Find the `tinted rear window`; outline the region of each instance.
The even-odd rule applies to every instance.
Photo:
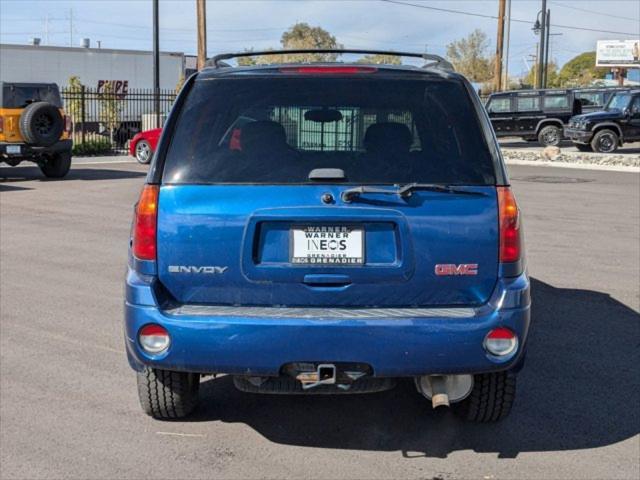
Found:
[[[52,86],[46,85],[21,85],[3,84],[2,91],[1,102],[3,108],[23,108],[32,103],[41,101],[50,103],[58,107],[62,107],[62,103],[60,97],[58,89]]]
[[[167,153],[163,178],[164,183],[256,183],[260,184],[309,183],[308,176],[312,170],[320,168],[338,168],[344,170],[347,183],[384,184],[424,182],[483,185],[495,183],[494,165],[476,112],[462,82],[449,80],[269,77],[263,78],[198,80],[182,107]]]

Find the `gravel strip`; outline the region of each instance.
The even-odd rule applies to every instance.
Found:
[[[544,155],[542,149],[536,151],[516,149],[501,148],[503,156],[506,161],[514,160],[519,161],[550,163],[565,163],[590,165],[640,167],[640,154],[624,154],[616,153],[610,154],[594,153],[572,152],[565,152],[561,150],[560,153],[553,155]]]

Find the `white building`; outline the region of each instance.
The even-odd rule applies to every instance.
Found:
[[[131,89],[153,89],[153,54],[149,51],[105,49],[76,47],[0,44],[0,80],[12,82],[54,82],[61,86],[67,86],[70,76],[78,76],[82,84],[90,88],[99,89],[107,81],[114,81],[118,93],[125,93]],[[181,77],[185,76],[185,54],[177,52],[160,52],[160,89],[175,89]]]

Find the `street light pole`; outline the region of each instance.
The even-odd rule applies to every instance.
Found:
[[[546,15],[546,33],[545,46],[544,67],[543,88],[547,88],[548,75],[549,63],[550,27],[550,10],[547,10]]]
[[[155,124],[156,128],[160,128],[160,102],[159,98],[160,88],[160,80],[159,71],[160,67],[159,56],[159,0],[153,0],[153,80],[154,104]]]
[[[494,74],[495,82],[495,91],[502,91],[502,65],[503,61],[504,33],[504,24],[505,8],[506,0],[499,0],[498,26],[497,35],[496,57]]]

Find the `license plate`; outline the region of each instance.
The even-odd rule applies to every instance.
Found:
[[[364,261],[364,232],[363,228],[348,226],[296,226],[291,228],[291,263],[296,264],[324,266],[322,265],[343,266],[363,265]]]
[[[9,154],[20,154],[21,152],[21,146],[19,145],[7,145],[6,148],[6,153]]]

